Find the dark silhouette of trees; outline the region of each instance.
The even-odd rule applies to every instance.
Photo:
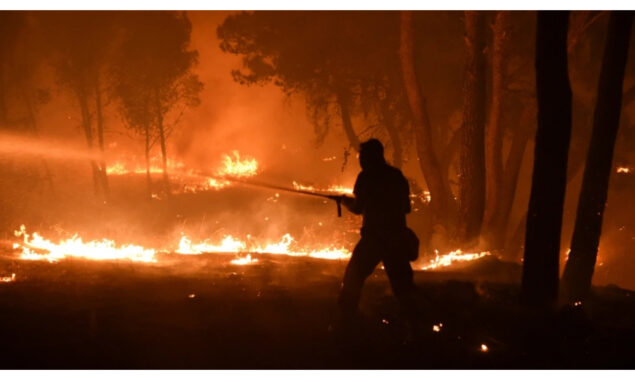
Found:
[[[388,141],[387,147],[393,151],[393,165],[400,166],[403,160],[405,127],[409,119],[399,72],[394,70],[398,65],[399,14],[388,12],[244,12],[226,18],[217,31],[223,51],[243,56],[243,69],[233,71],[234,80],[245,85],[272,83],[278,86],[288,95],[301,95],[306,99],[308,113],[314,125],[318,143],[322,141],[333,125],[341,126],[350,146],[356,151],[361,138],[385,136]],[[354,125],[358,117],[370,123],[365,129]]]
[[[486,44],[485,39],[485,19],[482,12],[472,11],[465,11],[465,17],[466,35],[465,40],[467,57],[466,61],[463,94],[464,103],[463,122],[461,129],[460,171],[461,177],[459,219],[459,237],[462,242],[468,244],[478,238],[481,230],[485,205],[485,151],[484,147],[485,115],[485,59],[484,52]]]
[[[106,67],[113,43],[115,14],[111,12],[51,12],[39,16],[43,28],[42,32],[51,53],[52,63],[56,70],[59,82],[63,86],[69,89],[74,96],[81,112],[81,126],[84,133],[88,148],[92,150],[96,144],[102,158],[90,160],[96,194],[108,199],[109,189],[105,162],[103,158],[104,148],[103,98]]]
[[[200,104],[199,94],[203,86],[197,75],[192,72],[193,66],[197,63],[198,53],[194,50],[188,50],[192,24],[184,13],[174,12],[138,12],[122,16],[119,24],[122,28],[121,39],[112,69],[113,83],[113,94],[119,101],[121,113],[130,128],[144,135],[145,139],[145,153],[149,196],[151,192],[150,163],[150,151],[157,139],[160,146],[162,161],[164,192],[169,195],[169,179],[168,170],[167,139],[177,122],[184,108]]]
[[[433,215],[437,221],[443,225],[447,225],[449,206],[448,197],[451,193],[445,177],[442,173],[440,165],[437,159],[431,134],[431,127],[426,108],[426,101],[419,86],[414,59],[414,23],[412,11],[401,11],[401,40],[399,53],[401,62],[401,70],[403,74],[403,81],[412,115],[416,145],[419,158],[419,163],[430,192]]]
[[[489,117],[485,130],[485,144],[488,148],[485,152],[486,178],[486,201],[483,222],[484,231],[493,232],[495,221],[501,211],[501,206],[503,187],[503,139],[504,135],[503,122],[503,115],[507,90],[507,81],[506,64],[509,57],[509,46],[511,23],[511,11],[497,11],[493,30],[492,71],[492,96]],[[495,231],[498,236],[501,231]]]
[[[538,105],[538,129],[537,129],[531,192],[527,220],[521,294],[521,298],[525,304],[541,308],[548,308],[554,304],[558,294],[560,238],[567,173],[568,150],[571,131],[571,92],[568,76],[567,53],[567,36],[569,12],[561,11],[539,11],[537,17],[536,40],[536,89]]]
[[[7,65],[16,47],[17,36],[18,32],[22,27],[24,23],[24,19],[23,15],[17,12],[1,11],[0,14],[0,123],[6,123],[8,111],[7,108]]]
[[[624,76],[633,19],[633,12],[627,11],[623,12],[613,11],[610,16],[593,120],[593,129],[585,166],[583,180],[578,205],[575,226],[571,244],[571,250],[563,275],[563,284],[566,295],[571,302],[584,300],[588,296],[597,255],[602,226],[603,216],[608,193],[608,186],[611,172],[615,142],[619,126]]]

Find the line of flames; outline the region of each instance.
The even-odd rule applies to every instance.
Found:
[[[75,235],[70,238],[55,243],[36,232],[28,234],[26,228],[23,224],[19,230],[15,231],[15,235],[23,241],[14,243],[13,248],[20,251],[20,258],[24,260],[31,260],[55,262],[72,257],[93,260],[124,260],[145,263],[158,263],[157,253],[172,253],[182,255],[198,255],[206,253],[234,253],[238,256],[230,263],[238,265],[254,264],[258,261],[253,255],[260,254],[268,254],[331,260],[347,260],[352,254],[347,248],[334,246],[315,249],[300,247],[296,240],[289,234],[283,235],[278,241],[268,242],[257,242],[249,236],[245,241],[230,235],[225,236],[218,242],[213,242],[208,239],[202,242],[193,243],[191,239],[183,234],[180,239],[176,249],[153,249],[131,244],[118,246],[113,240],[106,239],[84,242],[81,237]],[[458,262],[472,261],[490,255],[490,252],[470,253],[463,253],[460,249],[443,255],[438,255],[427,264],[415,266],[420,270],[432,270],[450,266]]]
[[[243,178],[255,176],[259,171],[259,163],[255,158],[247,156],[242,157],[238,151],[234,150],[231,155],[223,154],[222,159],[222,163],[214,172],[216,177],[202,175],[191,169],[186,169],[185,163],[168,159],[167,162],[167,168],[173,181],[177,182],[182,184],[182,192],[187,193],[191,193],[210,190],[219,190],[230,186],[232,182],[217,177],[224,177]],[[157,157],[153,157],[149,169],[143,166],[123,163],[118,161],[108,165],[107,172],[110,175],[146,174],[146,170],[149,170],[150,174],[158,174],[164,172]]]

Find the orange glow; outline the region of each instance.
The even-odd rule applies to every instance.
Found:
[[[184,163],[168,159],[167,166],[173,184],[181,185],[181,189],[173,192],[176,193],[195,193],[203,191],[218,190],[231,186],[231,181],[199,174],[195,170],[186,168]],[[247,157],[241,159],[239,151],[233,151],[231,156],[224,154],[222,164],[215,171],[216,175],[223,177],[231,177],[242,178],[254,176],[258,173],[259,164],[255,158]],[[146,174],[146,169],[145,165],[133,164],[117,161],[108,165],[107,173],[111,175],[126,175],[135,174],[139,175]],[[159,174],[163,172],[162,166],[160,163],[160,157],[152,157],[149,169],[150,174]],[[153,199],[162,199],[159,195],[153,194]]]
[[[238,257],[230,262],[234,264],[243,265],[254,263],[258,261],[255,255],[260,254],[282,255],[296,257],[306,257],[327,260],[346,260],[350,258],[352,251],[342,246],[332,245],[316,247],[298,243],[291,234],[287,233],[278,239],[255,239],[248,235],[244,239],[230,235],[225,235],[218,240],[206,239],[195,243],[183,233],[176,244],[161,248],[150,248],[137,245],[118,245],[112,240],[107,239],[88,241],[84,242],[81,237],[75,235],[67,239],[62,239],[56,243],[43,237],[37,232],[30,234],[26,232],[26,228],[23,224],[14,234],[23,241],[14,243],[13,248],[19,252],[20,259],[27,260],[37,260],[55,262],[68,258],[79,258],[93,260],[124,260],[136,262],[155,263],[160,262],[157,253],[173,253],[179,255],[197,255],[209,253],[227,253],[246,254],[246,257]],[[445,268],[460,262],[473,261],[490,255],[490,252],[466,253],[456,250],[444,255],[438,255],[427,264],[414,268],[420,270],[435,270]]]
[[[6,283],[15,282],[16,276],[15,272],[10,275],[12,276],[8,276],[0,277],[0,283]]]
[[[242,240],[230,235],[225,235],[220,242],[213,242],[208,239],[194,244],[188,236],[182,235],[175,249],[154,249],[133,245],[127,245],[117,246],[114,241],[106,239],[86,242],[76,235],[69,239],[62,240],[58,243],[54,243],[37,233],[27,234],[25,225],[21,225],[20,230],[15,231],[15,236],[22,238],[22,242],[13,244],[13,248],[20,251],[20,258],[24,260],[39,260],[55,262],[71,257],[95,260],[127,260],[137,262],[158,263],[156,252],[172,252],[182,255],[196,255],[206,253],[236,253],[275,254],[291,256],[299,256],[331,260],[344,260],[350,257],[350,251],[343,247],[332,246],[321,248],[300,247],[290,234],[286,234],[277,241],[271,241],[257,242],[252,239]],[[233,264],[245,264],[244,259]],[[258,261],[248,255],[250,262]]]
[[[233,252],[237,253],[246,250],[246,244],[239,240],[231,236],[225,236],[219,244],[213,244],[206,240],[204,242],[196,244],[192,244],[192,242],[186,235],[182,235],[175,253],[188,255],[189,254],[196,254],[220,252],[227,253]]]
[[[351,188],[339,185],[333,185],[326,187],[317,187],[309,185],[304,185],[297,182],[294,180],[292,184],[294,189],[298,190],[315,192],[326,193],[342,194],[353,195],[353,189]]]
[[[489,347],[485,344],[481,344],[480,347],[480,351],[483,352],[487,352],[489,351]]]
[[[247,254],[247,256],[243,257],[239,257],[235,259],[231,260],[231,263],[237,265],[246,265],[253,264],[258,262],[258,259],[253,259],[251,255],[252,254]]]
[[[487,251],[482,252],[478,253],[464,253],[459,249],[448,253],[443,255],[436,254],[436,257],[427,264],[420,267],[421,270],[433,270],[445,267],[448,267],[458,262],[464,262],[477,260],[486,256],[492,255]]]
[[[42,237],[36,232],[31,235],[27,233],[24,225],[22,225],[19,231],[15,231],[15,236],[23,238],[23,242],[13,244],[14,249],[22,248],[20,258],[26,260],[45,260],[51,262],[55,262],[66,258],[73,257],[94,260],[128,260],[136,262],[156,262],[155,255],[155,250],[133,245],[123,245],[118,248],[112,240],[104,239],[100,241],[92,241],[84,243],[80,237],[74,236],[58,243],[54,243]]]
[[[258,171],[259,165],[256,159],[251,157],[245,157],[242,160],[238,151],[234,150],[232,153],[233,159],[228,154],[223,155],[223,167],[219,168],[216,173],[220,176],[241,177],[248,177],[256,175]]]
[[[631,172],[631,168],[629,167],[618,167],[616,171],[617,173],[624,174],[629,174]]]

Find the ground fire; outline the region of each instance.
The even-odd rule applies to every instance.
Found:
[[[629,368],[635,355],[635,279],[633,197],[635,186],[635,55],[632,11],[168,11],[0,11],[0,347],[0,368],[14,368]]]

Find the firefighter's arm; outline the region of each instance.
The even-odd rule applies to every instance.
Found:
[[[358,204],[357,199],[356,197],[351,197],[346,195],[342,195],[341,201],[344,206],[351,212],[355,214],[361,214],[362,210],[361,209],[361,205]]]
[[[358,175],[356,182],[354,186],[353,196],[343,195],[342,198],[342,204],[351,212],[358,215],[362,214],[364,206],[366,189],[365,181],[364,177],[363,172]]]

